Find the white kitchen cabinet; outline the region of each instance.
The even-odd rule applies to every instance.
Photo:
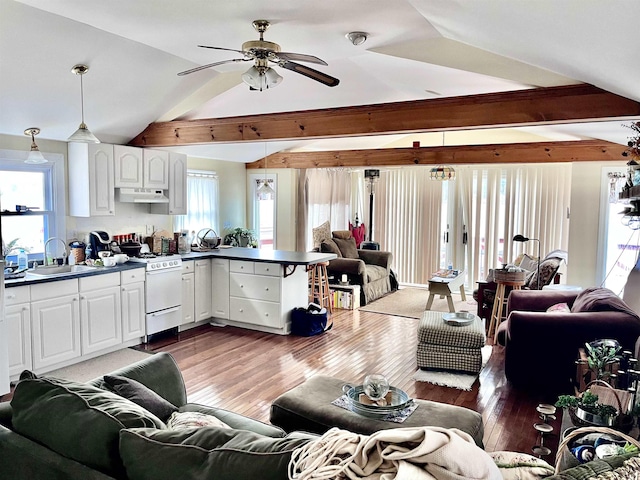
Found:
[[[143,188],[143,171],[142,148],[118,145],[114,145],[115,183],[115,188]]]
[[[15,378],[24,370],[32,370],[31,327],[30,293],[29,286],[23,286],[5,290],[5,316],[8,344],[9,374],[11,378]]]
[[[8,355],[8,333],[7,322],[5,318],[5,307],[4,284],[4,280],[0,284],[0,397],[10,392],[9,356]],[[5,263],[1,255],[0,256],[0,270],[4,271]]]
[[[229,284],[230,264],[228,259],[219,259],[215,258],[211,260],[212,264],[212,289],[211,293],[212,303],[212,313],[214,317],[224,319],[229,319]]]
[[[194,261],[195,269],[194,275],[195,285],[195,322],[209,319],[212,315],[212,268],[210,259],[202,259]]]
[[[33,369],[37,371],[81,356],[80,330],[80,314],[77,278],[31,286],[31,320]]]
[[[121,272],[121,305],[122,327],[122,341],[126,342],[130,340],[139,339],[146,335],[145,312],[145,277],[146,273],[144,268],[138,268]]]
[[[69,142],[68,146],[69,168],[69,215],[74,216],[84,217],[103,216],[115,216],[114,153],[114,146],[107,144],[94,144]]]
[[[79,278],[80,292],[81,347],[82,355],[91,354],[122,343],[121,299],[120,292],[120,274],[115,272],[110,274]]]
[[[183,215],[187,214],[187,155],[176,153],[169,153],[169,180],[168,195],[169,203],[155,204],[151,204],[151,213],[160,214]]]
[[[195,323],[195,273],[188,273],[186,274],[182,274],[182,320],[181,325],[190,325]]]
[[[147,188],[164,189],[169,189],[169,152],[157,150],[143,149],[143,187]]]

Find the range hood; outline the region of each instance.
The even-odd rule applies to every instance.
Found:
[[[168,203],[169,199],[164,195],[164,191],[160,189],[138,188],[119,188],[118,201],[125,203]]]

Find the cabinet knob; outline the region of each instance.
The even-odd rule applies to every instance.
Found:
[[[15,299],[16,297],[16,295],[14,294],[10,294],[12,295],[6,295],[6,297],[4,298],[9,299]]]
[[[267,313],[265,313],[265,317],[269,317],[269,314]]]
[[[127,290],[123,287],[122,290],[124,292]]]
[[[244,288],[244,284],[243,286],[241,283],[240,288]]]
[[[22,306],[22,311],[27,311],[28,309],[25,305],[23,308]]]
[[[243,311],[242,307],[240,310],[239,308],[239,312],[242,313]]]
[[[266,286],[265,291],[269,291],[269,288],[267,287]]]
[[[77,296],[76,298],[75,296],[72,300],[72,301],[77,302],[78,300]]]

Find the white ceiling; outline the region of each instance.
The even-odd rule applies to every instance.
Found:
[[[640,38],[637,19],[640,15],[640,3],[636,0],[273,0],[188,0],[176,1],[140,0],[0,0],[0,134],[21,135],[24,129],[35,126],[41,128],[40,138],[65,141],[80,123],[80,79],[69,71],[74,64],[85,63],[91,68],[84,78],[86,124],[103,142],[127,143],[150,123],[159,120],[210,118],[456,96],[585,82],[640,102],[640,62],[633,60]],[[285,80],[276,88],[261,92],[249,91],[239,77],[251,64],[230,64],[178,78],[177,73],[200,65],[239,57],[236,53],[198,48],[198,44],[240,49],[243,42],[259,38],[250,23],[262,17],[273,23],[264,38],[280,44],[284,51],[311,54],[326,60],[328,66],[311,66],[340,79],[338,87],[330,88],[295,73],[276,67]],[[445,144],[597,138],[624,144],[630,132],[618,122],[596,123],[446,134]],[[268,143],[268,154],[285,149],[347,149],[410,145],[418,139],[423,146],[443,144],[442,134],[410,135]],[[191,156],[246,162],[265,156],[265,144],[212,145],[175,148]],[[370,34],[363,46],[353,46],[344,36],[355,29]]]

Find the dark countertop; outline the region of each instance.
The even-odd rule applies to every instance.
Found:
[[[18,286],[31,285],[78,278],[105,274],[124,271],[139,268],[145,268],[146,265],[142,263],[128,262],[123,264],[119,264],[113,267],[94,267],[94,269],[90,271],[86,271],[62,274],[44,277],[37,276],[32,276],[28,274],[22,278],[7,280],[4,281],[5,288],[8,288]],[[43,269],[47,267],[39,267]]]
[[[331,260],[338,257],[334,254],[328,253],[287,251],[281,250],[267,250],[251,248],[235,247],[230,248],[221,248],[205,252],[194,252],[182,255],[183,260],[194,260],[202,258],[221,258],[235,260],[240,260],[269,263],[275,263],[289,265],[310,265]]]

